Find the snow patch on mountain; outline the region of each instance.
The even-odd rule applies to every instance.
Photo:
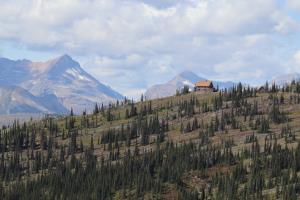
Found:
[[[19,60],[15,61],[4,58],[0,58],[0,85],[7,86],[12,86],[12,85],[20,87],[26,90],[35,97],[44,97],[48,95],[54,95],[66,109],[70,110],[72,107],[75,112],[80,113],[85,109],[90,110],[94,107],[95,103],[102,103],[107,104],[124,98],[123,96],[109,87],[101,83],[81,68],[80,64],[67,55],[64,55],[57,58],[44,62],[34,62],[27,60]],[[40,111],[44,111],[45,110],[36,109]]]
[[[187,86],[194,87],[194,83],[191,82],[187,80],[185,80],[181,83],[183,83],[183,85]]]
[[[146,92],[145,95],[147,99],[163,98],[164,97],[175,95],[177,90],[182,88],[186,85],[187,86],[189,86],[191,92],[193,90],[194,86],[195,83],[200,80],[207,80],[204,78],[200,77],[194,73],[190,71],[184,71],[176,76],[172,79],[164,84],[159,84],[151,86]],[[217,87],[222,90],[228,88],[232,87],[235,83],[231,82],[227,82],[213,81],[214,86]]]

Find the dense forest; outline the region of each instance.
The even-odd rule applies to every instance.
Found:
[[[280,199],[291,200],[300,198],[300,83],[294,82],[283,87],[267,84],[260,88],[253,88],[239,84],[231,89],[212,93],[197,93],[186,90],[178,91],[176,96],[149,101],[143,95],[138,103],[128,99],[106,106],[97,103],[92,114],[85,111],[80,115],[75,115],[71,109],[69,116],[48,116],[38,121],[32,120],[22,124],[17,121],[11,125],[2,127],[0,133],[0,199],[152,199],[221,199]]]

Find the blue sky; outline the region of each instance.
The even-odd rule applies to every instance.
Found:
[[[1,2],[0,13],[0,56],[14,59],[47,60],[66,53],[81,63],[82,67],[102,82],[106,83],[127,96],[136,96],[153,84],[165,82],[181,71],[190,70],[201,76],[211,79],[241,81],[253,84],[260,84],[280,74],[300,72],[300,0],[163,0],[57,0],[9,0]]]

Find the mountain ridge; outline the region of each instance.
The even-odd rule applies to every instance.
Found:
[[[0,95],[1,93],[0,102],[1,102],[0,107],[0,113],[4,114],[27,113],[65,113],[69,111],[60,103],[58,99],[55,95],[51,95],[36,97],[26,90],[18,86],[0,86]]]
[[[288,84],[295,80],[296,81],[300,80],[300,74],[296,72],[294,73],[290,73],[279,75],[275,77],[271,80],[272,83],[276,83],[278,85],[282,86],[286,84]]]
[[[12,60],[5,58],[0,58],[0,85],[5,86],[17,86],[26,90],[35,97],[41,98],[47,96],[56,101],[54,97],[55,96],[65,108],[69,110],[73,108],[74,112],[79,113],[86,109],[89,111],[93,109],[95,103],[102,103],[106,104],[118,100],[123,99],[123,95],[115,91],[110,87],[102,83],[84,70],[77,61],[73,60],[71,56],[64,54],[64,55],[42,62],[34,62],[26,59],[20,60]]]
[[[165,83],[160,84],[156,84],[148,88],[146,92],[145,93],[146,98],[149,99],[161,98],[170,96],[175,95],[177,90],[183,88],[184,84],[190,87],[190,89],[193,89],[194,85],[197,81],[203,80],[207,80],[208,79],[199,76],[193,72],[191,71],[186,70],[178,74],[170,80]],[[213,81],[213,84],[220,89],[223,89],[232,87],[236,83],[229,81],[225,82],[217,81]]]

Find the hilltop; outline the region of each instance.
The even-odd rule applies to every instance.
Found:
[[[149,99],[154,99],[167,97],[172,96],[176,94],[176,91],[181,89],[185,86],[188,86],[192,91],[194,87],[194,84],[198,81],[203,80],[207,80],[206,78],[200,77],[196,74],[194,72],[188,71],[183,71],[177,75],[167,82],[162,84],[157,84],[150,87],[149,87],[145,93],[145,96]],[[215,87],[220,89],[221,90],[228,89],[236,85],[236,83],[229,81],[225,82],[219,81],[213,81],[213,83]]]

